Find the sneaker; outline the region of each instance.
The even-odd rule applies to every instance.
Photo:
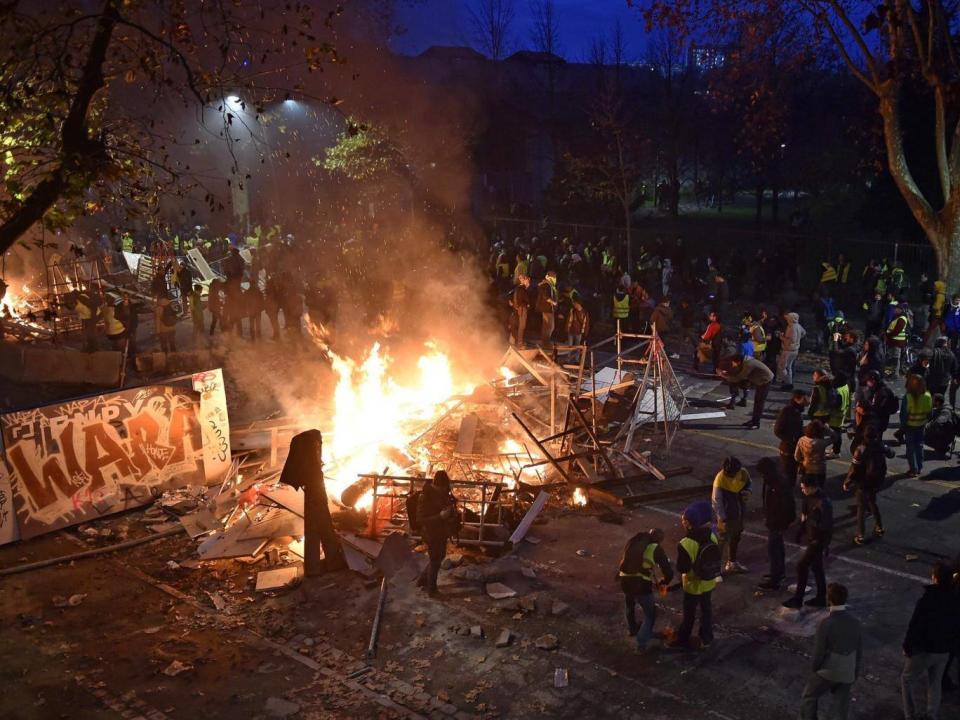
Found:
[[[748,573],[748,568],[744,565],[736,561],[732,563],[735,572],[742,573]]]
[[[742,427],[749,429],[759,429],[760,423],[755,421],[751,419],[746,422],[742,424]]]
[[[771,591],[775,591],[780,589],[781,585],[781,581],[771,578],[764,581],[757,585],[757,588],[761,590]]]
[[[876,526],[874,529],[874,535],[878,537],[880,537],[884,536],[885,532],[885,531],[882,526]]]
[[[745,407],[747,405],[747,401],[746,398],[741,398],[740,400],[736,402],[736,405],[741,407]]]
[[[735,408],[735,404],[733,401],[729,401],[724,407],[724,409],[728,410],[732,410]]]
[[[865,540],[862,536],[858,535],[857,535],[853,538],[853,542],[857,545],[863,545],[865,544]]]
[[[828,605],[827,604],[826,599],[822,597],[814,597],[804,603],[807,607],[824,608]]]
[[[736,564],[730,561],[729,561],[724,565],[723,572],[726,574],[731,574],[737,572]]]
[[[793,609],[798,609],[803,606],[803,602],[802,598],[794,596],[783,602],[782,605],[783,607]]]

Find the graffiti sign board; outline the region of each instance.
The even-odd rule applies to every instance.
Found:
[[[202,415],[227,420],[221,372],[203,373],[208,377],[206,387],[217,385],[219,390],[196,391],[194,375],[156,384],[0,415],[0,428],[4,449],[3,458],[11,488],[13,508],[20,536],[24,539],[147,503],[166,489],[191,485],[205,485],[217,479],[214,472],[208,475],[205,458],[218,459],[224,449],[206,447],[214,434],[203,427]],[[224,451],[229,464],[229,444]]]

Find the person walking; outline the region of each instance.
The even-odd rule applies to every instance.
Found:
[[[855,489],[857,504],[857,533],[854,538],[854,543],[858,545],[864,544],[865,528],[865,517],[868,510],[874,518],[874,535],[881,538],[884,534],[882,519],[877,502],[877,495],[885,480],[887,472],[887,460],[894,453],[883,444],[875,427],[869,426],[865,432],[865,441],[855,449],[843,488],[846,492]]]
[[[774,425],[774,433],[779,441],[779,450],[784,479],[793,487],[797,477],[797,463],[795,459],[796,446],[804,431],[803,414],[808,402],[808,397],[806,391],[798,389],[793,391],[791,399],[779,412]]]
[[[926,376],[927,387],[932,395],[940,394],[946,395],[952,378],[957,374],[959,368],[955,354],[949,347],[949,339],[941,337],[936,340],[931,354]]]
[[[960,607],[953,584],[952,569],[946,562],[936,562],[931,573],[931,584],[924,587],[924,593],[915,606],[902,647],[906,659],[901,676],[901,688],[904,716],[905,720],[939,720],[943,677],[952,651],[960,638]],[[926,701],[916,698],[916,685],[924,680],[926,685]]]
[[[834,444],[829,452],[831,456],[838,456],[841,452],[843,440],[849,420],[851,401],[851,389],[846,377],[842,372],[834,376],[833,387],[836,394],[835,404],[827,419],[827,424]]]
[[[638,651],[643,651],[654,647],[653,634],[656,617],[654,586],[656,578],[656,568],[660,569],[660,579],[657,583],[659,588],[665,589],[673,579],[674,573],[668,558],[662,546],[664,534],[661,529],[657,528],[634,535],[627,543],[622,554],[617,577],[624,595],[626,618],[630,637],[635,637]],[[636,616],[637,604],[643,610],[643,621],[638,628]]]
[[[908,341],[908,334],[909,322],[901,307],[897,305],[893,311],[893,317],[887,326],[885,333],[888,361],[891,357],[894,361],[894,368],[893,373],[894,377],[904,374],[906,369],[905,362],[905,352]]]
[[[722,560],[726,554],[727,560],[723,568],[725,574],[748,572],[748,568],[737,561],[737,557],[739,544],[743,533],[746,510],[746,501],[752,491],[751,477],[738,458],[729,455],[724,461],[721,470],[716,474],[713,484],[711,501],[714,519],[717,527]]]
[[[827,437],[824,423],[817,418],[808,423],[804,429],[803,435],[797,442],[794,458],[802,475],[804,482],[809,482],[823,488],[825,484],[826,474],[826,449],[832,445],[833,439]]]
[[[784,315],[786,326],[781,335],[781,347],[777,362],[777,374],[782,384],[781,390],[788,391],[793,389],[793,371],[795,362],[798,356],[802,341],[806,334],[805,330],[799,322],[799,314],[790,312]]]
[[[682,514],[681,523],[685,531],[685,537],[679,542],[676,569],[681,574],[683,593],[683,619],[675,637],[667,646],[675,648],[690,648],[690,642],[698,608],[700,612],[699,641],[702,647],[710,645],[714,639],[712,621],[712,594],[721,572],[721,558],[717,536],[711,527],[712,510],[709,503],[701,501],[687,507]]]
[[[830,717],[834,720],[844,720],[848,717],[851,689],[853,684],[860,675],[862,662],[862,630],[860,622],[847,610],[848,589],[839,583],[831,583],[827,590],[828,614],[820,623],[816,633],[812,663],[812,672],[802,694],[800,712],[800,720],[817,720],[819,699],[828,693],[831,697]]]
[[[813,607],[825,607],[827,587],[823,562],[832,537],[833,527],[833,510],[831,502],[822,489],[810,478],[805,476],[801,482],[801,491],[804,497],[801,511],[798,541],[805,540],[806,544],[803,554],[797,564],[797,581],[794,596],[783,602],[784,607],[796,609],[805,605]],[[804,602],[804,596],[811,568],[813,571],[817,588],[815,597]]]
[[[786,574],[784,533],[796,518],[796,507],[793,495],[793,483],[780,472],[779,465],[774,458],[764,457],[757,463],[757,470],[762,479],[762,501],[765,524],[767,528],[767,543],[769,566],[769,573],[763,576],[763,580],[757,587],[761,590],[779,590]]]
[[[425,484],[417,504],[417,518],[423,540],[427,546],[429,562],[418,579],[418,585],[427,589],[430,596],[435,597],[439,594],[437,581],[442,562],[446,555],[447,543],[452,533],[456,531],[459,519],[456,506],[456,501],[450,490],[450,479],[446,471],[439,470],[431,481]]]
[[[910,477],[917,477],[921,475],[923,467],[924,445],[924,429],[933,408],[932,396],[927,390],[924,378],[918,375],[911,375],[907,378],[906,392],[900,403],[900,422],[906,446],[906,457],[908,461]]]
[[[851,453],[862,442],[866,428],[873,425],[878,431],[881,439],[889,424],[890,416],[900,408],[900,404],[896,396],[883,380],[879,372],[872,370],[865,374],[863,381],[857,391],[855,403],[855,421],[856,427],[854,437],[851,446]]]

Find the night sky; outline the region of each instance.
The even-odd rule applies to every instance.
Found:
[[[627,61],[642,58],[645,52],[646,40],[642,19],[638,10],[627,7],[626,0],[554,0],[560,29],[562,55],[570,61],[587,60],[592,40],[599,36],[610,36],[616,19],[620,19],[626,41]],[[471,45],[471,29],[467,10],[472,0],[422,0],[411,7],[403,7],[398,11],[397,24],[405,29],[404,33],[394,38],[392,44],[396,51],[406,54],[417,54],[433,45]],[[515,0],[516,14],[512,34],[511,51],[532,48],[533,15],[530,0]]]

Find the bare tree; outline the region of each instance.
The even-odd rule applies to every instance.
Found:
[[[531,39],[533,47],[536,51],[559,56],[562,52],[559,36],[560,26],[555,4],[553,0],[533,0],[530,5],[533,22],[533,27],[531,33]]]
[[[507,54],[512,42],[513,28],[516,16],[515,0],[475,0],[468,6],[467,10],[476,45],[493,60],[500,60]]]

